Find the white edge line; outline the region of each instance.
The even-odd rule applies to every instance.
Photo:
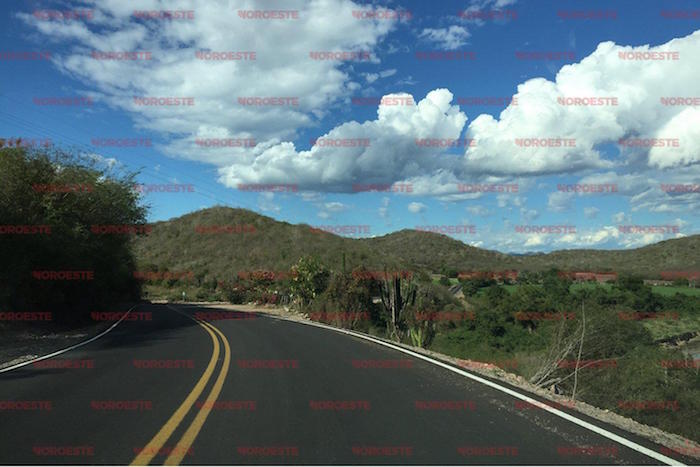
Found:
[[[99,334],[87,340],[49,354],[8,367],[0,369],[0,373],[2,373],[26,366],[30,364],[50,358],[83,346],[98,339],[108,333],[125,319],[133,309],[141,304],[140,303],[133,306],[116,322],[107,329]]]
[[[437,365],[453,372],[469,378],[517,398],[537,406],[553,414],[623,445],[668,465],[684,466],[685,464],[636,443],[597,426],[575,417],[520,393],[483,378],[421,354],[363,334],[314,322],[299,321],[275,315],[265,314],[266,316],[307,325],[319,327],[350,335],[376,343]]]

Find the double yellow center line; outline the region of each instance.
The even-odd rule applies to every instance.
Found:
[[[221,339],[224,349],[224,358],[220,372],[204,403],[192,422],[164,462],[164,465],[178,465],[193,443],[200,431],[221,391],[229,369],[231,356],[229,344],[223,333],[211,324],[197,320],[171,307],[174,310],[194,320],[205,329],[212,339],[213,345],[213,353],[205,371],[190,393],[161,429],[132,461],[130,465],[148,465],[159,452],[181,423],[203,391],[214,373],[220,353],[220,346],[217,334]]]

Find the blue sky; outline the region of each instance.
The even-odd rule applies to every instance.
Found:
[[[48,138],[55,144],[90,154],[112,167],[141,171],[139,182],[146,184],[192,184],[196,192],[144,194],[151,207],[149,221],[163,220],[217,204],[247,208],[286,222],[325,226],[368,225],[371,236],[419,226],[474,225],[474,233],[451,235],[467,244],[509,252],[544,251],[573,248],[629,248],[698,232],[699,192],[667,193],[660,184],[700,184],[700,109],[695,105],[661,105],[661,97],[700,97],[700,6],[695,1],[539,1],[503,0],[351,2],[346,0],[302,1],[107,1],[95,2],[6,1],[1,25],[0,137]],[[138,106],[133,96],[194,97],[195,106]],[[256,60],[213,61],[194,58],[199,51],[255,51]],[[237,190],[238,183],[296,185],[297,193],[253,193]],[[237,97],[296,97],[298,105],[241,106]],[[592,194],[558,192],[557,184],[614,185],[617,192]],[[389,96],[412,97],[412,105],[357,105],[353,98]],[[255,139],[256,147],[216,148],[197,146],[195,140]],[[575,147],[517,147],[516,139],[573,139]],[[313,51],[369,53],[370,60],[312,60]],[[462,193],[459,185],[518,185],[517,193]],[[151,60],[104,60],[91,57],[92,52],[150,52]],[[420,138],[474,140],[476,147],[418,147]],[[36,98],[90,96],[92,105],[36,105]],[[618,105],[561,105],[556,97],[617,98]],[[368,147],[310,147],[311,139],[369,140]],[[193,11],[192,19],[135,18],[134,11]],[[405,184],[412,192],[352,192],[357,184]],[[267,12],[280,10],[296,12],[296,19],[243,19],[238,11]],[[152,146],[103,147],[92,142],[104,138],[149,140]],[[516,226],[552,227],[561,225],[575,226],[576,233],[519,233]],[[674,147],[620,147],[619,139],[635,139],[676,142]],[[465,98],[514,97],[518,105],[471,105]],[[7,53],[49,51],[49,60],[16,60]],[[446,60],[445,52],[469,52],[474,59]],[[644,52],[638,59],[621,59],[618,52]],[[642,232],[620,232],[619,225],[642,226]],[[47,10],[70,11],[74,17],[60,19]],[[675,53],[678,59],[658,60],[658,53]],[[433,60],[419,59],[416,53],[433,52]],[[518,58],[515,52],[528,52],[527,59]],[[468,10],[473,19],[458,16]]]

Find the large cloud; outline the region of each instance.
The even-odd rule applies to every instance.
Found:
[[[259,1],[241,0],[234,9],[227,1],[211,1],[192,7],[189,2],[139,1],[127,2],[111,0],[95,4],[95,20],[87,23],[40,21],[26,13],[22,17],[50,39],[69,44],[54,60],[61,69],[91,85],[109,104],[130,111],[139,126],[164,133],[170,139],[164,150],[171,155],[217,164],[221,182],[233,188],[238,183],[297,183],[300,189],[348,193],[354,183],[387,183],[411,181],[415,194],[435,194],[446,200],[475,198],[481,195],[457,193],[457,183],[475,181],[506,183],[518,178],[578,172],[585,176],[593,171],[663,171],[666,179],[698,175],[700,148],[700,111],[688,106],[661,106],[661,97],[700,96],[696,58],[700,53],[700,31],[655,47],[628,47],[605,42],[579,63],[563,66],[553,82],[539,77],[517,87],[517,105],[511,105],[496,118],[480,114],[464,132],[467,116],[452,104],[452,92],[436,88],[415,105],[379,105],[376,120],[341,123],[319,137],[338,139],[369,140],[369,147],[308,147],[306,141],[296,143],[300,131],[316,126],[359,86],[353,65],[329,60],[309,60],[309,51],[339,50],[372,51],[397,23],[391,20],[357,20],[351,12],[363,8],[348,0],[289,1],[284,8],[299,11],[299,20],[260,21],[240,19],[236,9],[261,9]],[[195,9],[194,21],[136,21],[130,16],[135,9]],[[476,144],[457,156],[442,149],[417,146],[416,138],[461,138],[473,138]],[[194,107],[151,107],[134,105],[132,96],[195,96]],[[90,58],[91,50],[148,50],[154,57],[149,61],[103,61]],[[298,96],[299,106],[247,107],[234,102],[240,96]],[[253,138],[258,144],[253,148],[204,149],[194,145],[195,138]],[[678,148],[621,148],[618,156],[617,140],[627,138],[676,138],[681,143]],[[257,60],[210,62],[195,59],[194,51],[256,51]],[[575,140],[575,147],[518,148],[515,138],[566,138]],[[619,105],[565,106],[557,103],[559,97],[615,97]],[[623,60],[618,52],[678,52],[680,60]],[[472,2],[470,8],[499,8],[514,3],[510,0]]]
[[[350,122],[334,128],[323,136],[338,138],[370,138],[372,147],[354,149],[297,151],[291,143],[282,143],[250,152],[251,156],[222,170],[223,178],[229,185],[243,181],[272,182],[293,179],[314,189],[345,192],[349,184],[357,181],[386,183],[410,180],[421,194],[431,193],[442,196],[454,193],[460,180],[493,177],[505,180],[512,177],[585,172],[602,169],[636,170],[673,169],[674,177],[698,161],[700,150],[699,126],[695,124],[699,111],[688,107],[661,105],[661,97],[700,95],[700,82],[697,78],[693,58],[700,50],[700,31],[689,36],[655,47],[622,47],[609,42],[601,43],[594,52],[579,63],[562,67],[555,80],[533,79],[520,85],[516,94],[517,105],[511,105],[496,119],[489,115],[480,115],[468,127],[465,136],[477,144],[467,149],[462,160],[446,156],[444,149],[415,147],[415,138],[458,138],[463,134],[460,124],[467,120],[451,103],[452,95],[448,90],[435,90],[417,106],[379,106],[377,120],[362,123]],[[620,139],[654,139],[672,138],[679,140],[679,148],[642,148],[617,145]],[[527,139],[560,138],[574,141],[575,147],[518,147],[515,142],[517,138]],[[678,52],[680,60],[628,60],[620,58],[619,52]],[[562,105],[557,99],[578,98],[607,98],[618,105]]]
[[[359,84],[353,82],[349,69],[359,62],[376,62],[375,55],[349,61],[311,59],[310,51],[337,51],[372,52],[377,43],[397,24],[393,19],[357,19],[352,12],[371,9],[346,0],[292,0],[284,2],[283,10],[298,10],[298,19],[279,20],[242,19],[237,10],[279,9],[279,6],[251,0],[228,1],[214,0],[203,2],[140,0],[128,1],[108,0],[88,3],[94,11],[94,19],[89,21],[42,21],[25,12],[19,16],[49,38],[67,45],[66,52],[54,54],[54,61],[63,71],[98,89],[95,95],[108,104],[131,113],[140,127],[164,133],[172,142],[164,149],[172,155],[222,165],[244,151],[240,148],[216,149],[197,147],[195,138],[250,138],[258,142],[295,137],[299,129],[316,125],[327,112],[329,106]],[[195,106],[163,107],[135,105],[133,96],[168,96],[195,97]],[[135,19],[132,15],[135,10],[194,10],[194,20]],[[96,60],[91,55],[92,51],[151,51],[151,60]],[[255,60],[233,60],[215,61],[198,59],[194,53],[201,50],[219,52],[255,51]],[[244,106],[237,102],[237,97],[296,97],[298,105],[274,106]]]
[[[470,124],[467,135],[480,143],[466,151],[465,165],[471,171],[495,174],[538,174],[568,172],[579,169],[609,167],[613,164],[600,155],[600,145],[607,143],[617,144],[619,140],[632,138],[655,139],[670,138],[679,140],[679,147],[649,148],[642,151],[651,166],[665,169],[700,162],[700,110],[681,106],[662,105],[661,97],[700,96],[700,81],[697,75],[697,57],[700,52],[700,30],[691,35],[656,47],[623,47],[610,42],[601,43],[594,52],[579,63],[563,66],[553,82],[540,78],[530,80],[518,86],[517,103],[504,110],[498,120],[488,115],[480,115]],[[515,144],[516,138],[565,138],[575,140],[575,147],[520,147]],[[678,52],[678,60],[633,60],[620,58],[619,53]],[[557,98],[615,98],[618,105],[561,105]],[[621,147],[624,156],[638,153],[639,147]]]
[[[307,150],[298,151],[293,143],[287,142],[268,146],[262,145],[221,170],[221,181],[234,188],[238,183],[295,183],[306,189],[326,190],[342,192],[353,191],[353,185],[384,184],[446,170],[452,165],[448,159],[435,157],[441,151],[433,147],[422,147],[416,144],[416,138],[458,139],[467,118],[456,106],[450,105],[453,95],[443,88],[431,92],[422,100],[415,105],[380,105],[377,120],[362,123],[350,122],[340,125],[318,139],[324,145],[316,145]],[[388,97],[405,100],[409,95],[397,94]],[[346,142],[354,146],[332,147],[324,144],[343,144]]]

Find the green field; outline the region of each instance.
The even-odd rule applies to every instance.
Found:
[[[683,287],[669,286],[652,286],[652,291],[657,294],[665,296],[672,296],[678,293],[694,296],[700,296],[700,288]]]
[[[450,282],[451,285],[455,285],[459,283],[458,279],[456,278],[449,278]],[[435,284],[439,284],[440,278],[439,276],[435,276],[432,278],[432,282]]]
[[[651,319],[642,321],[643,325],[651,334],[653,339],[657,340],[679,335],[687,332],[700,330],[700,315],[689,316],[688,314],[679,316],[679,319]]]
[[[700,296],[700,288],[669,286],[652,286],[652,291],[653,293],[665,296],[672,296],[678,293],[693,296]],[[609,290],[612,288],[612,284],[607,283],[599,284],[591,282],[584,282],[580,283],[575,283],[571,285],[571,291],[594,288],[599,286]],[[508,292],[513,293],[520,285],[505,285],[503,286]]]

